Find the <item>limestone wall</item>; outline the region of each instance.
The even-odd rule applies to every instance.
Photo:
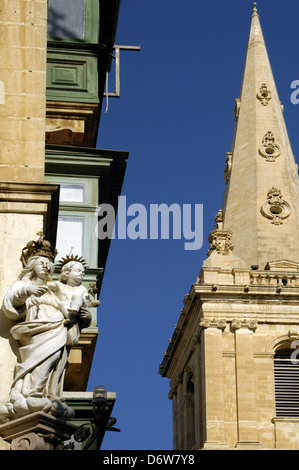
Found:
[[[0,138],[1,142],[0,157],[0,180],[7,181],[42,182],[44,177],[45,142],[46,78],[47,15],[47,0],[2,0],[0,14],[1,79],[0,84]]]

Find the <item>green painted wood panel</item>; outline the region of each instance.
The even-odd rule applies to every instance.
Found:
[[[98,103],[99,102],[98,89],[98,74],[97,57],[84,52],[79,53],[76,51],[69,51],[65,50],[55,51],[48,50],[47,59],[47,99],[52,100]]]

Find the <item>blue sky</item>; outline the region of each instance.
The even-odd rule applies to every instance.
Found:
[[[102,450],[120,449],[149,450],[172,449],[172,427],[171,402],[168,398],[169,381],[157,373],[183,305],[183,299],[198,275],[208,248],[207,240],[209,233],[214,227],[214,217],[223,204],[225,153],[231,150],[234,125],[233,111],[235,98],[239,97],[253,4],[252,0],[122,0],[120,11],[116,43],[122,45],[141,45],[140,52],[121,51],[121,98],[108,100],[108,112],[104,113],[106,105],[104,101],[97,148],[130,151],[122,193],[127,198],[127,205],[139,203],[147,207],[151,204],[203,204],[203,247],[196,251],[184,251],[184,240],[112,240],[102,289],[98,317],[99,335],[88,387],[91,391],[95,385],[102,384],[118,395],[113,413],[122,432],[105,434]],[[260,0],[257,5],[268,51],[295,157],[299,154],[299,105],[291,104],[291,83],[299,78],[299,65],[298,4],[292,0]],[[110,92],[113,87],[113,76],[109,77]]]

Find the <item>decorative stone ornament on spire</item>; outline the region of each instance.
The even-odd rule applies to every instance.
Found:
[[[275,142],[274,134],[270,131],[268,131],[263,138],[262,144],[259,150],[260,155],[266,159],[266,161],[270,162],[274,162],[276,159],[280,154],[281,153],[279,145]]]
[[[265,83],[263,83],[258,93],[257,94],[257,98],[262,102],[260,103],[264,106],[268,106],[267,105],[270,100],[272,96],[272,94]]]
[[[223,229],[223,214],[221,208],[215,216],[216,224],[214,230],[211,231],[208,238],[209,244],[209,249],[207,253],[208,257],[203,264],[204,267],[244,267],[244,261],[233,254],[234,246],[232,243],[232,231],[228,229]]]
[[[268,192],[267,197],[267,201],[262,205],[261,210],[262,214],[266,217],[270,219],[272,224],[277,225],[281,225],[286,218],[290,216],[290,207],[288,203],[282,198],[281,191],[279,188],[272,187]]]
[[[210,244],[208,253],[208,257],[214,250],[219,254],[223,255],[227,255],[234,248],[231,242],[232,232],[229,230],[223,230],[223,221],[222,210],[219,210],[215,217],[216,224],[215,229],[211,231],[208,240]]]

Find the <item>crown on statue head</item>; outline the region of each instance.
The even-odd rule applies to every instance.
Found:
[[[44,235],[40,232],[36,235],[39,235],[39,239],[37,241],[33,240],[29,241],[23,249],[22,251],[21,258],[20,258],[24,267],[26,267],[30,258],[34,256],[42,256],[47,258],[54,262],[57,252],[56,248],[47,240],[44,239]]]
[[[70,252],[70,253],[64,257],[61,258],[57,264],[57,267],[61,270],[63,267],[64,266],[70,262],[74,261],[75,262],[81,263],[84,267],[87,265],[86,260],[81,257],[81,256],[72,254],[72,248]]]

